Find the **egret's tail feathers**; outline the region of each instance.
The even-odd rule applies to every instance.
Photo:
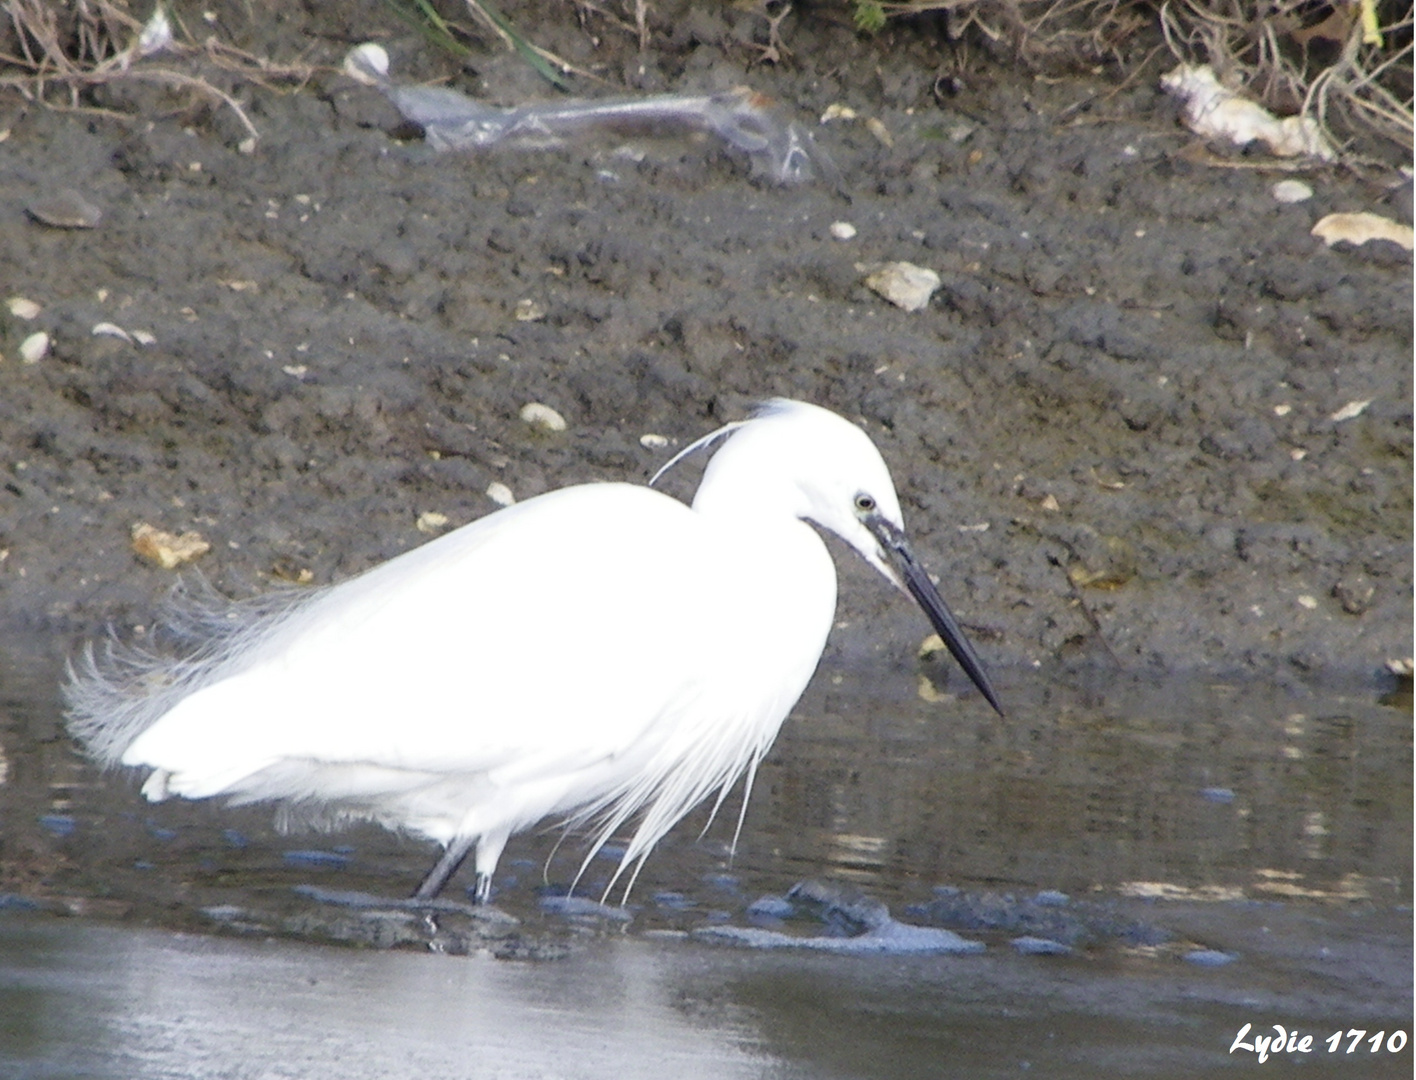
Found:
[[[165,602],[147,646],[121,642],[113,631],[96,647],[91,641],[67,664],[67,681],[63,688],[68,728],[92,757],[106,767],[117,764],[130,744],[183,698],[231,672],[252,645],[316,594],[313,590],[280,590],[251,600],[233,601],[216,592],[203,577],[178,584]]]

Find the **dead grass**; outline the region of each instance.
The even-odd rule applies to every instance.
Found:
[[[1412,150],[1413,22],[1411,0],[1380,4],[1375,0],[1163,0],[1159,5],[1138,0],[851,0],[858,13],[866,4],[883,19],[945,11],[951,38],[979,35],[1030,65],[1042,67],[1059,62],[1106,63],[1130,78],[1139,77],[1165,47],[1156,47],[1138,57],[1137,42],[1155,39],[1157,28],[1177,61],[1212,64],[1219,76],[1280,114],[1302,113],[1313,117],[1334,144],[1350,146],[1368,136]],[[138,46],[144,27],[127,0],[0,0],[0,82],[49,107],[86,111],[84,91],[119,79],[162,84],[229,108],[254,140],[260,134],[236,98],[209,78],[215,71],[274,90],[298,88],[314,74],[314,65],[299,62],[279,64],[232,47],[209,35],[201,39],[179,22],[163,50],[146,53]],[[653,34],[645,0],[634,0],[632,30],[643,48]],[[769,18],[773,35],[763,59],[774,62],[788,53],[777,32],[788,7]],[[527,44],[513,38],[541,64],[573,72],[563,60]],[[504,38],[509,28],[477,0],[465,1]],[[575,0],[583,8],[598,10],[593,0]]]
[[[126,0],[82,0],[61,6],[48,0],[2,0],[0,18],[8,22],[0,36],[0,87],[12,87],[29,100],[48,107],[70,111],[113,113],[84,104],[84,91],[103,84],[125,80],[160,84],[230,109],[246,130],[253,146],[260,133],[235,97],[215,84],[209,74],[219,71],[271,90],[299,89],[316,70],[311,64],[278,64],[223,43],[212,34],[199,43],[184,25],[171,25],[169,35],[154,34],[155,26],[135,19]]]
[[[855,4],[874,3],[888,18],[946,11],[953,38],[973,31],[1008,47],[1017,58],[1041,67],[1054,62],[1111,63],[1130,78],[1155,57],[1156,49],[1135,60],[1136,45],[1159,29],[1176,61],[1211,64],[1220,78],[1280,114],[1300,113],[1314,117],[1329,138],[1339,145],[1369,135],[1408,150],[1412,148],[1413,21],[1411,1],[1378,4],[1377,0],[1164,0],[1159,4],[1114,0],[851,0]]]

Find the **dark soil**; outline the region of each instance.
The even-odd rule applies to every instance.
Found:
[[[489,46],[460,69],[378,5],[216,2],[178,8],[179,15],[260,56],[326,65],[296,93],[260,88],[196,65],[242,100],[261,137],[252,154],[234,113],[188,93],[117,80],[83,99],[108,113],[51,110],[7,92],[0,103],[0,293],[42,305],[33,322],[0,310],[0,625],[62,641],[106,623],[144,623],[174,577],[130,551],[133,523],[201,532],[214,546],[198,565],[224,590],[245,594],[275,578],[342,579],[423,541],[418,515],[437,510],[455,527],[496,508],[484,491],[497,480],[521,497],[585,479],[644,479],[672,450],[771,395],[802,397],[860,419],[891,463],[917,544],[992,666],[1068,661],[1142,668],[1372,678],[1386,659],[1411,655],[1412,282],[1410,254],[1386,242],[1328,248],[1308,231],[1330,211],[1370,211],[1410,222],[1411,187],[1331,168],[1304,174],[1316,196],[1290,206],[1269,191],[1284,174],[1241,156],[1206,164],[1152,78],[1041,77],[947,43],[935,23],[901,24],[865,39],[823,10],[789,16],[782,28],[790,59],[757,64],[766,20],[731,7],[656,4],[654,48],[640,56],[631,35],[568,4],[528,3],[509,12],[539,43],[605,75],[608,92],[723,89],[748,82],[813,130],[842,173],[843,186],[763,187],[734,153],[707,139],[654,145],[637,161],[608,141],[550,150],[440,156],[404,130],[383,97],[337,73],[343,53],[361,39],[383,40],[401,77],[435,78],[502,103],[555,95],[513,55]],[[865,647],[864,627],[902,644],[923,634],[915,614],[859,571],[847,568],[839,648]],[[945,282],[926,310],[908,315],[866,290],[857,264],[902,259],[937,269]],[[95,230],[50,229],[25,211],[61,188],[74,188],[104,212]],[[563,434],[537,435],[517,414],[530,401],[553,405],[570,424]],[[19,342],[42,329],[53,343],[39,363],[21,363]],[[103,322],[153,335],[151,345],[91,332]],[[816,124],[839,101],[860,119]],[[524,299],[546,309],[537,322],[515,317]],[[833,221],[855,224],[854,240],[833,239]],[[865,118],[881,120],[893,146],[870,133]]]

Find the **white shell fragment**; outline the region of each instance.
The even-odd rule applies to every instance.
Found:
[[[500,506],[510,506],[515,502],[515,498],[510,488],[503,483],[494,481],[486,488],[486,495],[494,502]]]
[[[1186,126],[1201,136],[1227,139],[1239,147],[1257,141],[1262,142],[1274,155],[1282,157],[1309,156],[1325,161],[1334,161],[1339,156],[1311,117],[1295,116],[1278,119],[1261,106],[1222,85],[1209,65],[1181,64],[1161,78],[1161,87],[1184,103],[1183,116]]]
[[[1330,214],[1318,221],[1310,234],[1321,239],[1330,247],[1341,240],[1359,246],[1371,240],[1389,240],[1409,251],[1413,249],[1413,227],[1367,212]]]
[[[870,133],[879,143],[887,148],[893,148],[894,144],[893,136],[883,121],[875,117],[870,117],[865,122],[865,126]]]
[[[549,406],[538,402],[531,402],[522,407],[519,414],[522,421],[533,427],[549,433],[555,433],[565,431],[567,426],[565,419],[555,410]]]
[[[927,306],[931,297],[941,284],[941,278],[934,270],[901,261],[876,266],[865,279],[865,285],[908,313],[918,311]],[[872,270],[870,266],[857,266],[862,270]]]
[[[522,299],[515,304],[514,314],[515,320],[524,322],[539,321],[545,318],[548,312],[545,306],[532,299]]]
[[[365,85],[379,85],[387,81],[389,66],[389,58],[385,49],[374,43],[363,43],[348,53],[343,64],[343,72],[351,78]]]
[[[25,338],[19,346],[19,354],[22,361],[27,364],[33,364],[38,362],[49,352],[50,340],[48,333],[38,332]]]
[[[140,522],[132,527],[132,548],[135,553],[165,569],[173,569],[210,551],[210,544],[198,533],[190,531],[177,535],[163,531],[149,524]]]
[[[1290,179],[1276,182],[1270,191],[1277,202],[1289,204],[1303,202],[1313,197],[1313,189],[1301,180]]]
[[[1371,405],[1371,399],[1351,401],[1335,412],[1329,417],[1332,422],[1339,422],[1349,420],[1361,415]]]
[[[835,239],[844,241],[854,238],[857,234],[857,229],[853,224],[843,221],[832,222],[829,228],[830,235]]]
[[[9,299],[7,303],[7,308],[13,317],[26,321],[34,320],[41,312],[41,305],[27,298],[17,296]]]
[[[447,516],[439,512],[433,511],[427,511],[419,515],[416,521],[416,528],[421,532],[429,534],[438,533],[448,525],[449,520]]]
[[[669,440],[663,435],[652,433],[646,433],[640,437],[639,441],[641,445],[647,449],[662,449],[668,446]]]
[[[92,327],[91,336],[111,336],[132,343],[133,339],[129,333],[112,322],[100,322]]]

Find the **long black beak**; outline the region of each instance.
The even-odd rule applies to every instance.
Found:
[[[862,521],[879,543],[886,562],[920,606],[952,655],[988,702],[1000,716],[1005,715],[998,698],[980,661],[952,613],[915,557],[902,530],[878,514],[871,514]]]

